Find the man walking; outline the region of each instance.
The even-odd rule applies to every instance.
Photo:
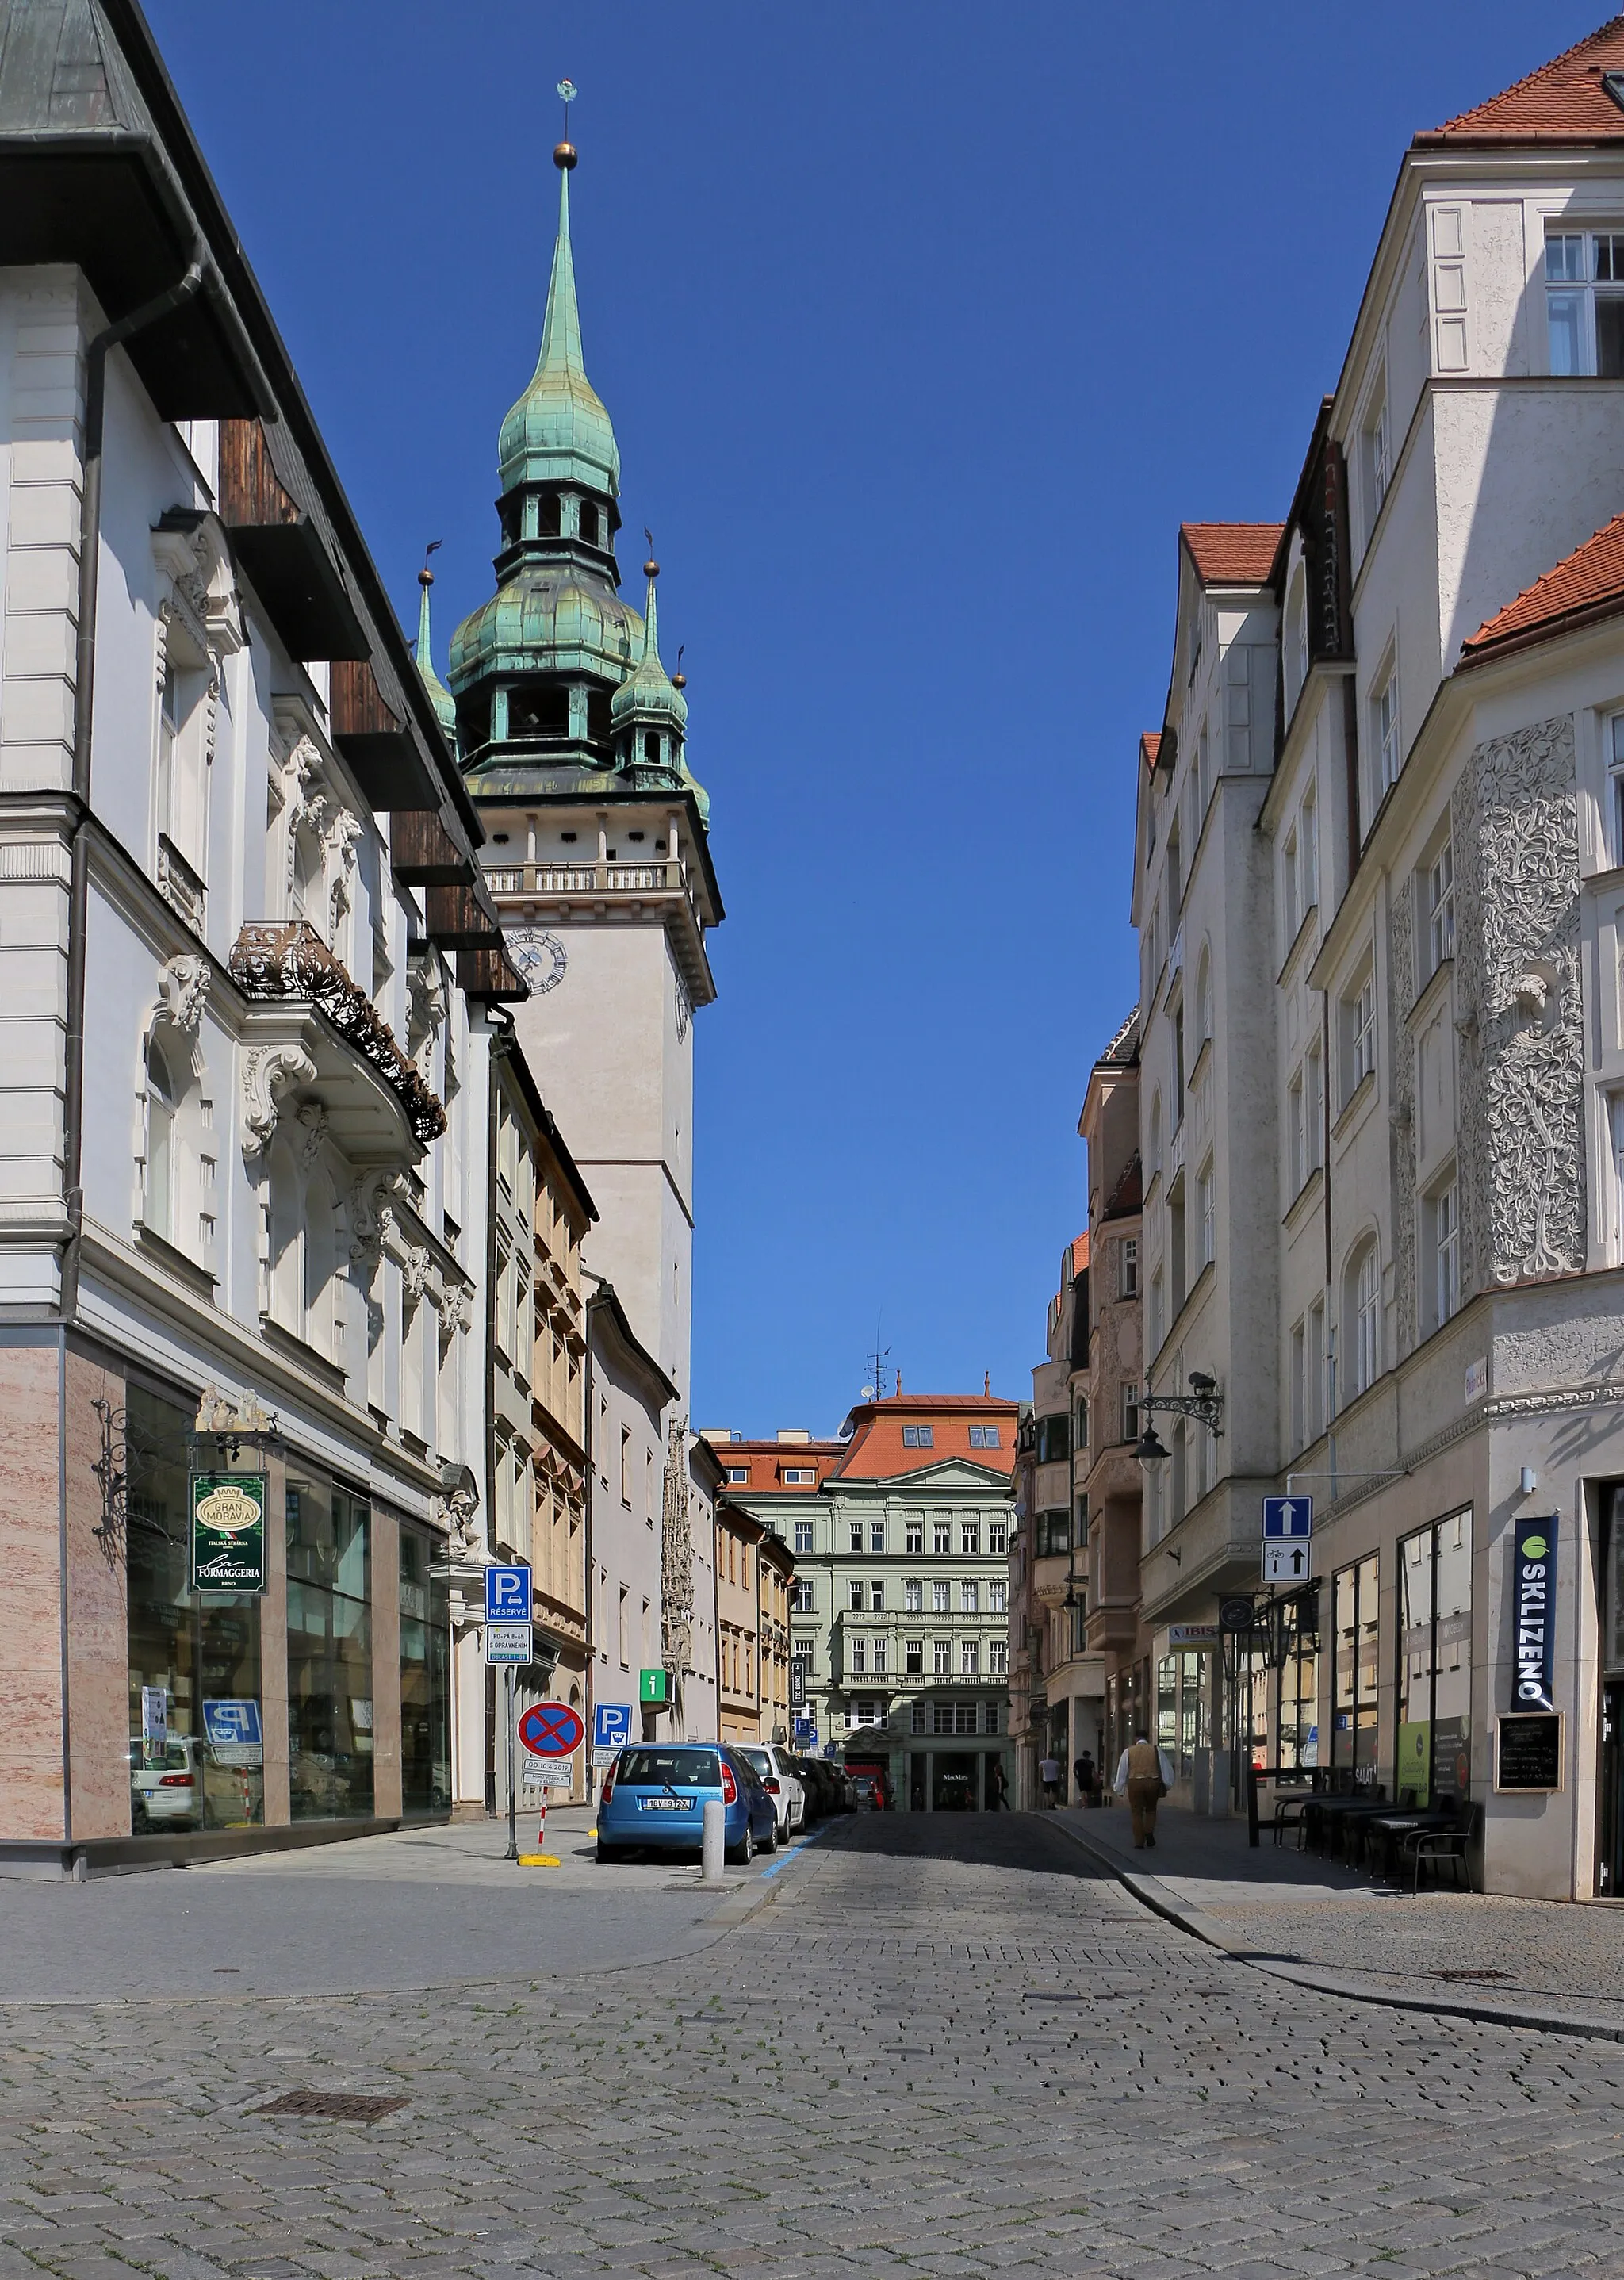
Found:
[[[1046,1804],[1053,1807],[1058,1804],[1061,1768],[1058,1760],[1051,1752],[1040,1760],[1039,1773]]]
[[[1154,1848],[1158,1803],[1172,1785],[1174,1771],[1166,1752],[1153,1745],[1142,1731],[1121,1753],[1113,1785],[1119,1793],[1126,1791],[1130,1810],[1133,1840],[1135,1849]]]

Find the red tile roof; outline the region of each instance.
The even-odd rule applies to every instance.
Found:
[[[1615,518],[1489,619],[1462,643],[1462,664],[1470,664],[1502,651],[1624,608],[1624,514]]]
[[[1420,148],[1458,142],[1624,141],[1624,112],[1608,94],[1602,80],[1605,73],[1624,70],[1624,17],[1615,17],[1585,39],[1495,96],[1436,127],[1416,135],[1414,143]]]
[[[858,1405],[850,1413],[853,1432],[835,1478],[883,1479],[920,1470],[958,1458],[1007,1476],[1013,1469],[1019,1404],[990,1396],[906,1396]],[[998,1426],[1000,1444],[998,1449],[971,1448],[968,1433],[972,1424]],[[904,1447],[902,1437],[904,1424],[929,1424],[934,1440],[928,1448]]]
[[[1074,1278],[1086,1271],[1089,1261],[1089,1235],[1086,1230],[1075,1238],[1072,1245],[1072,1271]]]
[[[728,1482],[726,1486],[741,1493],[777,1493],[815,1496],[820,1484],[835,1471],[847,1444],[832,1439],[794,1444],[772,1440],[735,1441],[708,1444],[725,1475],[734,1470],[744,1470],[747,1478],[743,1483]],[[787,1468],[812,1474],[811,1481],[786,1482],[781,1475]]]
[[[1162,732],[1143,732],[1139,741],[1141,762],[1147,773],[1153,773],[1156,766],[1160,747],[1163,740]]]
[[[1259,586],[1267,582],[1283,528],[1280,523],[1215,522],[1181,524],[1181,537],[1189,552],[1202,585]]]

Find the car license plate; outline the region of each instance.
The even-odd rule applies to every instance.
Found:
[[[687,1809],[685,1801],[677,1798],[663,1797],[648,1797],[639,1800],[643,1810],[672,1810],[680,1811]]]

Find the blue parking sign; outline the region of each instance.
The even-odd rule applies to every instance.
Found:
[[[1299,1540],[1311,1538],[1313,1506],[1312,1498],[1272,1496],[1263,1498],[1263,1536],[1266,1540]]]
[[[527,1567],[492,1567],[485,1571],[486,1593],[485,1617],[488,1622],[511,1622],[527,1623],[532,1620],[531,1569]]]
[[[593,1745],[596,1749],[612,1750],[620,1748],[631,1743],[632,1713],[630,1705],[599,1701],[594,1706]]]

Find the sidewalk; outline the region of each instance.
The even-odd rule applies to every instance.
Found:
[[[1274,1840],[1266,1828],[1257,1851],[1249,1849],[1244,1819],[1214,1819],[1163,1806],[1152,1852],[1134,1850],[1127,1809],[1062,1807],[1046,1815],[1146,1904],[1207,1943],[1275,1976],[1315,1989],[1396,2006],[1624,2041],[1624,1909],[1425,1890],[1419,1898]]]

